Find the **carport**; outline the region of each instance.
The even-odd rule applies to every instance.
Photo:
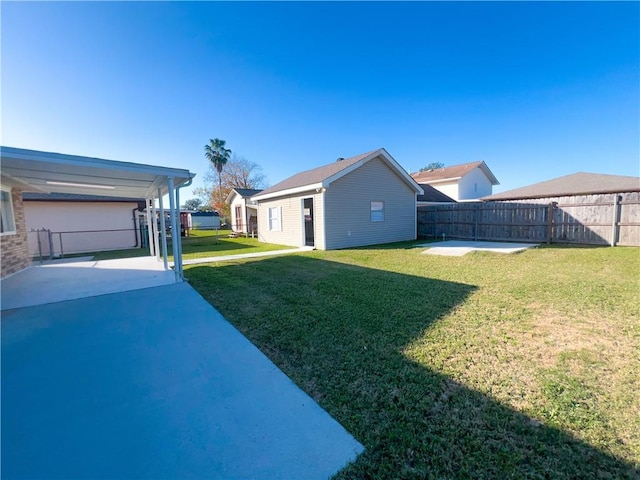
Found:
[[[66,262],[25,269],[2,280],[1,359],[1,438],[2,478],[118,478],[327,479],[363,451],[363,446],[283,373],[190,286],[182,280],[181,235],[172,235],[175,274],[169,270],[163,213],[159,232],[154,221],[149,240],[151,257],[105,261]],[[150,219],[155,213],[155,199],[163,212],[163,196],[169,194],[171,230],[178,233],[179,189],[190,184],[194,175],[186,170],[2,147],[2,176],[29,188],[50,192],[103,194],[146,198]],[[162,246],[164,269],[160,268],[158,232]]]
[[[3,176],[23,185],[28,185],[32,191],[52,193],[68,193],[94,195],[104,195],[127,198],[146,198],[147,223],[152,226],[149,230],[150,255],[160,260],[161,252],[165,270],[169,270],[167,251],[167,240],[163,200],[164,196],[168,194],[171,232],[180,232],[179,221],[180,189],[190,185],[195,175],[187,170],[143,164],[23,149],[3,146],[0,150]],[[174,269],[176,282],[183,280],[181,235],[173,233],[171,239],[175,262]],[[158,202],[160,225],[159,231],[155,220],[157,213],[156,198]]]

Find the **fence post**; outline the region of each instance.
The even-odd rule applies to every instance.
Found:
[[[474,221],[475,225],[474,226],[474,241],[478,241],[478,214],[479,204],[476,203],[474,206]]]
[[[619,202],[619,195],[616,193],[614,196],[613,206],[612,223],[612,231],[610,244],[612,247],[616,245],[618,234],[619,227],[618,223],[620,203]]]
[[[49,258],[51,261],[54,257],[54,250],[53,237],[53,233],[50,231],[52,230],[47,230],[48,235],[49,247]]]
[[[551,244],[552,242],[553,228],[553,218],[554,212],[555,202],[550,202],[548,206],[547,232],[547,244]]]

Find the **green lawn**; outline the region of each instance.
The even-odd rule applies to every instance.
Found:
[[[366,446],[366,452],[336,477],[341,479],[352,478],[578,478],[611,479],[640,477],[640,348],[639,295],[640,250],[636,248],[590,248],[544,247],[513,255],[479,252],[460,257],[423,256],[411,243],[392,246],[310,253],[235,262],[184,267],[190,283],[298,384]]]
[[[245,253],[253,253],[292,248],[288,246],[260,243],[257,238],[246,238],[242,237],[228,238],[231,230],[222,230],[217,233],[213,231],[192,231],[191,236],[182,238],[183,252],[183,259],[189,259],[202,258]],[[93,256],[95,260],[104,260],[144,256],[148,255],[148,249],[144,248],[96,252],[69,255],[65,257]],[[169,261],[173,261],[172,249],[168,238]]]

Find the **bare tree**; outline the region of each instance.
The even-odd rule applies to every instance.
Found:
[[[233,188],[258,189],[265,188],[267,183],[265,175],[262,172],[261,166],[237,154],[232,154],[231,157],[224,166],[224,170],[218,175],[212,164],[203,179],[204,187],[194,189],[193,193],[199,197],[205,204],[217,204],[215,190],[219,183],[222,202],[221,208],[218,210],[222,216],[229,216],[230,213],[229,206],[223,202]]]
[[[232,188],[257,189],[265,188],[266,182],[266,178],[260,166],[254,162],[250,161],[244,157],[234,154],[226,164],[225,169],[222,173],[222,180],[223,186],[228,188],[229,191]]]

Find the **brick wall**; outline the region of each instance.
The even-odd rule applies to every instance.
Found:
[[[22,191],[17,189],[12,189],[12,198],[16,228],[16,234],[0,236],[0,278],[23,269],[30,265],[31,259],[28,251],[26,225],[25,220],[22,196]]]

